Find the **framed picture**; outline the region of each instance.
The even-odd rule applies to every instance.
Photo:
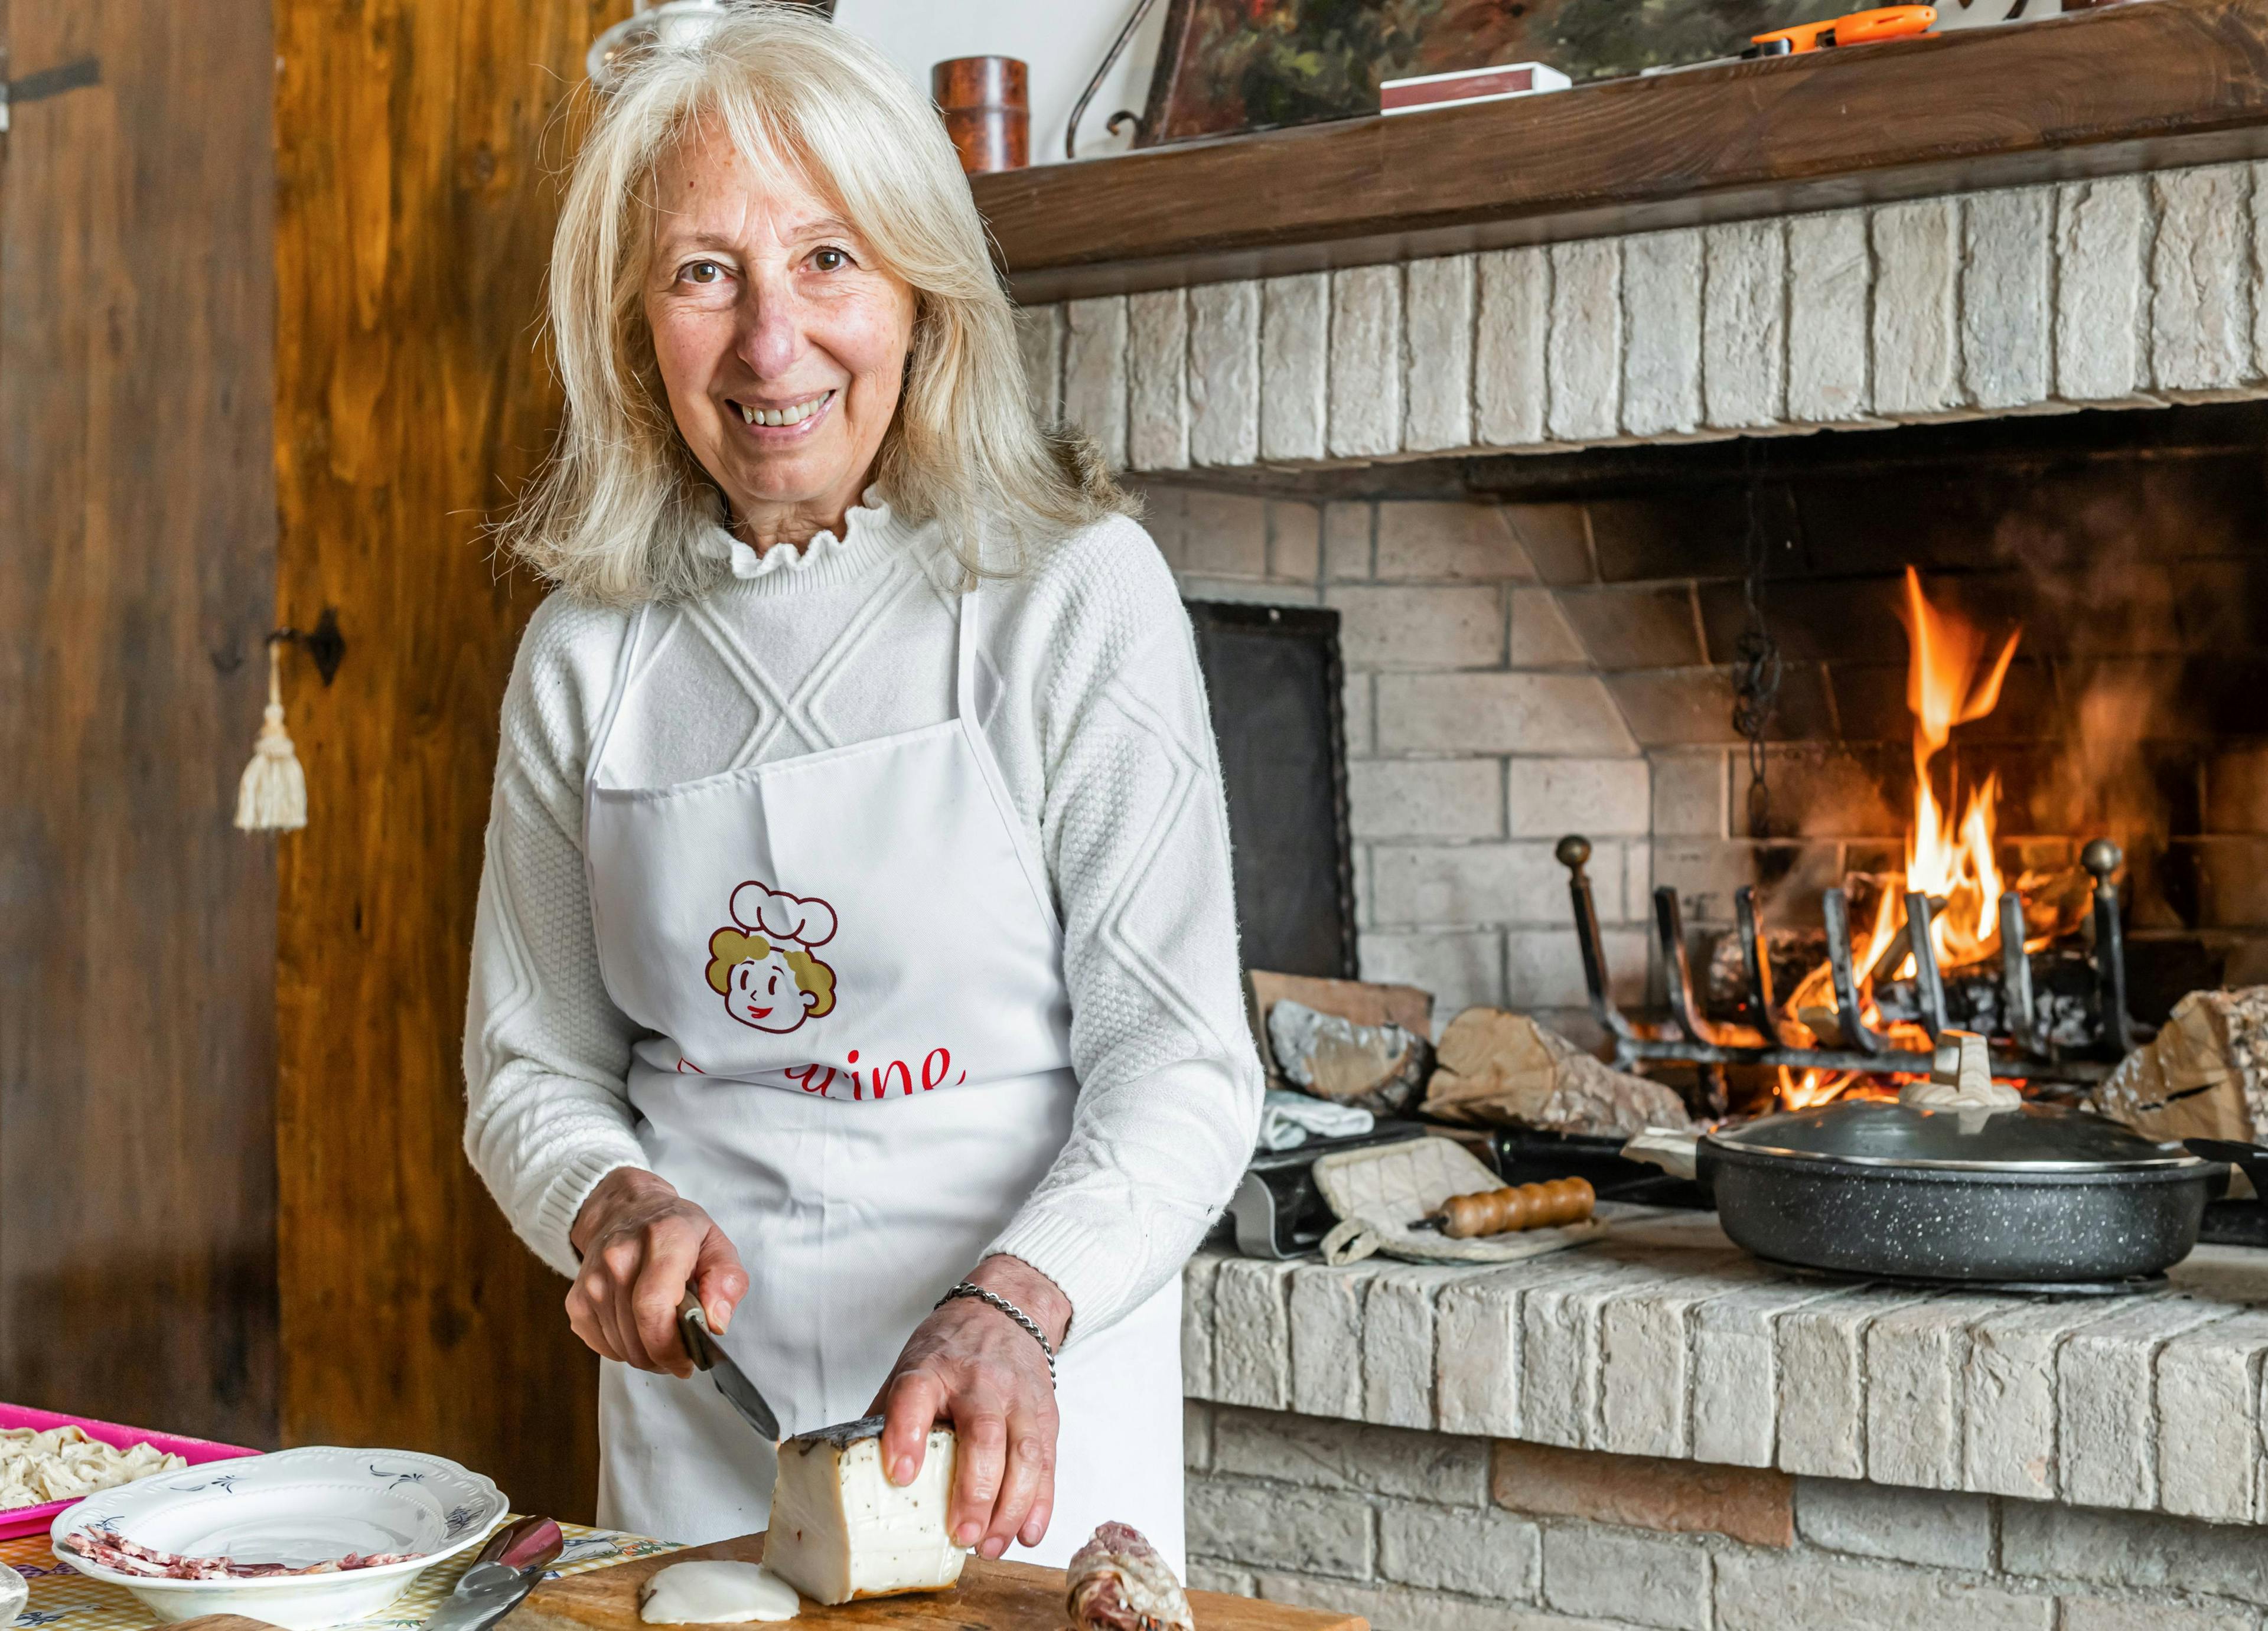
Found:
[[[1734,55],[1755,34],[1835,14],[1837,0],[1170,0],[1138,145],[1145,146],[1375,114],[1381,80],[1525,61],[1542,61],[1579,83]]]

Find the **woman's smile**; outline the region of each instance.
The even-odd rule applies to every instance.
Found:
[[[817,432],[822,419],[836,400],[838,390],[831,388],[792,400],[784,406],[755,400],[726,399],[728,413],[738,413],[746,433],[765,446],[777,446]]]

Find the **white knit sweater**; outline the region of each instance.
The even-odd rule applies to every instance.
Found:
[[[1075,1340],[1105,1327],[1174,1275],[1231,1194],[1254,1145],[1263,1088],[1239,988],[1226,819],[1212,737],[1189,629],[1168,569],[1139,525],[1114,518],[1038,553],[1021,576],[985,582],[976,689],[981,724],[1050,878],[1064,928],[1079,1100],[1069,1144],[993,1245],[1049,1275],[1071,1301]],[[592,1188],[614,1168],[645,1165],[624,1080],[638,1029],[612,1004],[598,972],[583,854],[584,770],[636,617],[553,596],[525,634],[507,691],[475,937],[465,1047],[468,1154],[523,1240],[563,1275],[575,1272],[568,1231]],[[638,673],[608,747],[609,782],[658,787],[938,724],[954,713],[954,572],[932,529],[901,523],[871,496],[843,529],[761,557],[718,530],[719,584],[698,600],[652,611],[632,665]]]

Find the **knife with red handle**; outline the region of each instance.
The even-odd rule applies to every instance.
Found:
[[[423,1631],[484,1631],[519,1605],[563,1550],[564,1540],[558,1524],[549,1517],[530,1515],[500,1527],[490,1538],[449,1596],[425,1623]]]

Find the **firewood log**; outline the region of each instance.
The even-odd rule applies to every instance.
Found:
[[[2206,1137],[2258,1142],[2268,1135],[2268,986],[2193,992],[2181,1001],[2157,1037],[2130,1054],[2092,1095],[2091,1107],[2154,1138]]]

